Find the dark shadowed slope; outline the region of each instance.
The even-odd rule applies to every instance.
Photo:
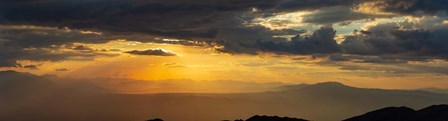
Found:
[[[389,107],[381,109],[375,111],[369,112],[361,116],[359,116],[345,120],[346,121],[409,121],[410,117],[411,116],[415,114],[415,110],[405,107]]]
[[[344,120],[345,121],[448,121],[448,105],[435,105],[416,111],[406,107],[389,107],[377,110],[358,116]]]

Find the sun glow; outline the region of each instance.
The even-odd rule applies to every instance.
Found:
[[[278,14],[276,15],[271,17],[263,18],[257,18],[253,20],[253,24],[258,25],[265,26],[263,27],[269,28],[275,30],[283,29],[287,29],[291,28],[298,27],[306,25],[306,23],[303,23],[304,16],[310,14],[314,13],[313,12],[307,11],[297,11],[299,12],[285,13]]]
[[[37,69],[33,70],[29,68],[20,68],[19,71],[31,72],[37,74],[54,74],[64,77],[77,78],[82,79],[86,77],[93,78],[102,78],[121,79],[144,80],[160,82],[165,82],[167,80],[184,80],[175,82],[179,84],[188,84],[189,80],[197,86],[200,86],[201,81],[211,81],[232,80],[236,81],[264,83],[269,82],[292,83],[313,83],[331,81],[336,81],[359,87],[378,87],[395,89],[398,88],[413,88],[421,86],[434,87],[444,84],[445,76],[441,75],[437,76],[424,73],[415,73],[404,76],[393,76],[396,70],[403,70],[402,66],[392,67],[389,65],[378,65],[352,62],[350,61],[333,63],[329,62],[327,57],[311,56],[285,55],[279,55],[268,53],[261,53],[257,56],[240,54],[236,55],[228,54],[221,54],[208,47],[195,47],[180,45],[167,44],[147,43],[123,40],[117,40],[102,44],[88,44],[76,43],[76,45],[81,45],[87,48],[92,48],[88,51],[100,51],[105,54],[111,54],[116,56],[100,56],[90,61],[80,61],[72,60],[52,62],[48,61],[32,62],[34,61],[20,61],[24,66],[29,65],[37,65]],[[124,52],[132,50],[145,50],[155,48],[160,48],[183,56],[166,56],[134,55]],[[128,93],[144,93],[144,90],[157,91],[152,87],[137,86],[138,89],[131,89],[134,86],[120,88],[121,91]],[[417,81],[423,78],[432,78],[433,82],[424,84]],[[397,82],[415,82],[407,85],[399,84]],[[167,91],[171,88],[161,88],[159,91]],[[355,69],[363,66],[370,67],[365,69]],[[206,86],[198,89],[207,90]],[[178,91],[183,89],[174,89],[171,91]],[[173,82],[166,82],[166,84],[172,84]],[[203,83],[206,85],[215,83]],[[218,87],[226,86],[225,84]]]

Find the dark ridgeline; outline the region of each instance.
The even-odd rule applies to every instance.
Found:
[[[389,107],[370,112],[367,113],[362,115],[351,118],[344,120],[345,121],[448,121],[448,105],[435,105],[428,107],[417,111],[410,108],[404,107]]]
[[[413,109],[405,107],[389,107],[385,108],[369,112],[363,115],[354,117],[349,119],[343,120],[346,121],[408,121],[410,116],[414,115],[415,111]]]
[[[420,110],[416,110],[406,107],[388,107],[381,109],[369,112],[365,114],[347,119],[342,121],[448,121],[448,105],[434,105]],[[309,121],[304,119],[284,117],[274,116],[268,116],[262,115],[264,116],[255,115],[246,120],[245,121]],[[146,120],[149,121],[163,121],[162,119],[158,119]],[[237,119],[233,121],[243,121],[245,120]],[[222,120],[225,121],[231,121],[229,120]]]
[[[272,116],[260,116],[256,115],[246,120],[247,121],[309,121],[307,120],[295,118],[284,117]]]
[[[152,119],[146,121],[165,121],[159,118],[155,118],[157,119]]]
[[[285,117],[273,116],[267,116],[263,115],[263,116],[262,116],[257,115],[253,116],[246,120],[241,119],[237,119],[233,121],[307,121],[309,120],[294,118]],[[148,121],[164,121],[161,119],[157,119],[159,118],[155,119],[147,120]],[[229,120],[221,120],[224,121],[231,121]]]

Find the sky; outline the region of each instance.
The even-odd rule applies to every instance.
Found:
[[[142,93],[183,91],[206,92],[219,92],[236,91],[223,87],[260,83],[268,85],[311,83],[334,81],[357,87],[392,89],[448,88],[448,1],[444,0],[0,0],[0,70],[12,70],[40,75],[55,75],[59,77],[86,80],[125,80],[133,82],[160,82],[154,89],[138,83],[122,89],[120,83],[100,83],[101,86],[107,86],[128,93]],[[185,89],[172,89],[169,85],[185,86]]]

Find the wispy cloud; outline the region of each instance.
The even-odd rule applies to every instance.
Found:
[[[177,54],[173,52],[163,49],[159,48],[154,49],[142,50],[143,51],[137,50],[128,51],[124,52],[127,53],[135,55],[142,55],[157,56],[176,56]]]

